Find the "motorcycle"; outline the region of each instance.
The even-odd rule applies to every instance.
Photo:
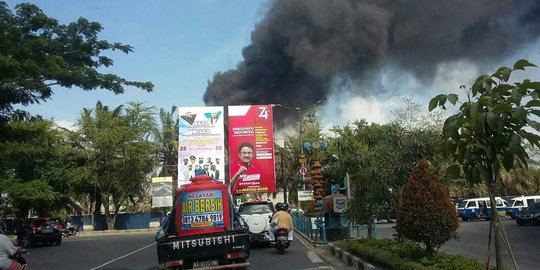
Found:
[[[79,236],[79,230],[75,226],[71,226],[64,229],[62,229],[62,237],[77,236]]]
[[[29,242],[28,235],[28,230],[29,230],[27,226],[23,226],[16,231],[17,239],[16,237],[17,245],[19,245],[17,246],[28,247]]]
[[[280,254],[284,254],[284,250],[290,246],[290,241],[288,238],[288,233],[286,229],[281,228],[277,230],[275,234],[275,247],[279,252]]]
[[[26,261],[22,256],[21,253],[16,253],[13,255],[8,257],[11,259],[16,261],[20,264],[22,265],[21,270],[25,270],[28,266],[27,262]],[[28,252],[26,252],[26,254],[31,254]]]

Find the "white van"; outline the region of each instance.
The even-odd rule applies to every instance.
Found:
[[[476,198],[466,199],[462,201],[458,204],[457,212],[459,217],[464,221],[479,219],[479,218],[489,220],[492,216],[491,211],[490,197],[484,197],[482,198]],[[506,208],[509,203],[500,197],[495,197],[497,205],[496,206],[499,216],[505,216],[506,212]]]
[[[521,196],[512,198],[510,201],[506,211],[506,214],[512,218],[513,219],[524,209],[528,207],[537,202],[540,202],[540,195],[526,196]]]

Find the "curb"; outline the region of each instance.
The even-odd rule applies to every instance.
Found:
[[[380,269],[373,265],[367,262],[366,262],[352,254],[337,247],[332,243],[328,243],[328,247],[329,247],[332,254],[346,264],[354,267],[360,270],[371,270]]]
[[[313,242],[311,239],[298,230],[299,229],[294,228],[295,236],[300,236],[304,240],[311,244],[313,247],[329,249],[332,255],[343,262],[346,265],[351,266],[357,269],[362,270],[379,270],[383,268],[377,268],[377,267],[346,251],[336,246],[331,242],[326,243],[328,244],[321,244]]]

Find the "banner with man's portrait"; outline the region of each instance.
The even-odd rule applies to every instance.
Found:
[[[209,106],[207,107],[181,107],[178,109],[179,115],[179,138],[178,161],[178,186],[185,184],[189,184],[191,178],[197,175],[207,175],[216,180],[222,180],[224,183],[225,175],[224,159],[225,155],[224,136],[224,119],[223,111],[224,107],[220,106]]]
[[[271,105],[247,105],[243,106],[228,106],[229,153],[229,170],[231,190],[232,194],[257,193],[264,193],[275,192],[274,153],[273,126],[273,114]]]

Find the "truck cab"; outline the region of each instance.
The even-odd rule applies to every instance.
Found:
[[[250,265],[247,261],[250,255],[249,246],[249,232],[246,225],[236,218],[234,207],[226,185],[221,182],[213,181],[209,176],[201,175],[193,178],[190,184],[182,186],[178,189],[175,203],[168,219],[167,226],[164,230],[164,235],[157,239],[158,263],[172,269],[195,269],[200,268],[223,269],[228,268],[245,269]]]

